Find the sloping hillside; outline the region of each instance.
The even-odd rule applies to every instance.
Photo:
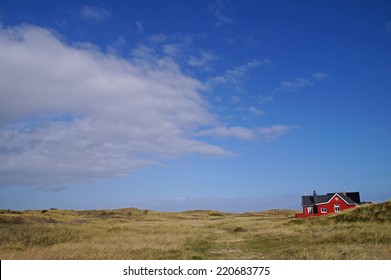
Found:
[[[351,210],[342,212],[335,216],[330,218],[338,222],[380,222],[382,223],[387,222],[391,222],[391,201],[387,201],[387,202],[375,204],[366,204]]]

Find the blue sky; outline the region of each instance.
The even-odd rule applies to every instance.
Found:
[[[211,209],[240,212],[279,208],[300,209],[300,195],[338,191],[359,191],[364,201],[384,201],[391,198],[391,96],[391,1],[181,1],[1,1],[0,6],[0,208],[25,209],[42,209],[52,207],[64,209],[101,209],[131,207],[169,211],[192,209]]]

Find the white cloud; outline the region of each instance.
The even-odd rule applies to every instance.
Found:
[[[119,54],[121,49],[125,46],[126,42],[126,40],[123,36],[119,36],[113,43],[108,46],[107,50],[114,55],[115,55]]]
[[[80,14],[82,18],[86,21],[94,23],[99,23],[111,17],[111,15],[110,11],[104,8],[95,6],[82,6],[80,10]]]
[[[326,79],[330,76],[326,73],[321,72],[317,72],[312,74],[312,79],[302,78],[298,77],[296,78],[292,81],[282,81],[279,86],[273,89],[271,93],[282,92],[293,92],[301,89],[304,88],[310,87],[314,85],[314,82],[318,82]]]
[[[175,35],[153,34],[155,35],[148,36],[145,42],[141,43],[137,49],[132,51],[133,53],[138,52],[138,56],[139,58],[141,53],[152,55],[151,59],[156,59],[156,57],[163,58],[163,57],[171,59],[175,61],[176,65],[180,67],[185,72],[190,72],[195,69],[189,69],[189,66],[193,68],[196,67],[200,70],[210,70],[210,62],[215,59],[214,55],[210,52],[198,49],[194,47],[194,41],[201,37],[201,34],[183,35]],[[193,55],[196,52],[201,54],[199,58]]]
[[[204,136],[211,136],[215,137],[224,138],[230,137],[239,139],[244,140],[252,140],[261,139],[265,141],[270,142],[277,140],[281,135],[285,134],[294,129],[300,128],[296,125],[273,125],[268,127],[253,128],[235,127],[218,127],[206,130],[200,132],[199,135]]]
[[[164,42],[167,41],[168,37],[166,35],[162,34],[154,34],[149,36],[148,37],[147,39],[150,43],[155,44],[159,44]]]
[[[262,64],[267,64],[268,62],[268,60],[261,62],[257,60],[254,60],[239,66],[233,69],[229,70],[226,71],[226,76],[228,77],[232,77],[232,79],[238,78],[242,78],[246,75],[248,71],[261,65]]]
[[[176,57],[182,54],[182,48],[180,44],[177,44],[173,43],[171,44],[166,44],[162,46],[162,48],[163,54],[164,54],[171,57]]]
[[[269,59],[261,60],[253,60],[247,63],[243,64],[231,69],[225,71],[223,75],[215,77],[209,79],[208,84],[212,87],[217,86],[221,86],[221,85],[232,88],[239,91],[243,91],[243,81],[248,79],[248,72],[253,69],[264,65],[268,65],[271,63]]]
[[[253,116],[261,116],[265,115],[265,112],[252,106],[252,107],[249,108],[249,110]]]
[[[172,56],[177,53],[175,49],[162,46],[163,50],[141,44],[132,53],[132,57],[129,61],[116,56],[114,50],[104,53],[90,43],[65,44],[48,29],[30,25],[23,25],[14,27],[0,27],[0,186],[56,186],[93,180],[103,177],[119,176],[143,167],[161,164],[162,160],[193,154],[201,154],[211,156],[230,156],[234,154],[217,145],[200,140],[198,136],[213,137],[231,137],[242,140],[258,140],[272,141],[296,127],[280,125],[261,128],[229,127],[220,127],[218,116],[209,111],[209,105],[200,93],[208,88],[205,84],[183,73],[181,68]],[[227,71],[221,77],[223,85],[239,85],[250,70],[269,61],[253,61]],[[260,115],[262,111],[254,107],[251,113]],[[167,37],[159,36],[155,41],[166,41]],[[119,47],[124,39],[118,38]]]
[[[219,27],[229,24],[233,23],[234,22],[230,17],[226,16],[226,14],[225,13],[229,5],[230,4],[226,1],[220,0],[214,0],[209,6],[209,12],[213,15],[215,19],[214,26]]]
[[[294,81],[282,81],[278,87],[273,90],[273,92],[293,92],[303,88],[309,87],[313,85],[313,81],[312,83],[309,79],[301,78],[295,78]]]
[[[211,52],[206,51],[202,51],[199,57],[192,56],[191,55],[187,61],[187,64],[193,67],[196,67],[200,69],[205,71],[209,71],[212,69],[211,62],[216,61],[214,60],[218,59],[218,56]]]
[[[231,137],[243,140],[250,140],[255,138],[256,136],[255,132],[252,129],[240,127],[228,127],[230,128],[224,127],[217,127],[211,129],[205,130],[200,132],[199,135],[204,136],[210,136],[222,138],[229,137]]]
[[[284,134],[285,134],[294,129],[298,129],[300,127],[297,125],[273,125],[269,127],[257,128],[257,132],[263,140],[270,142],[277,140],[278,138]]]
[[[315,80],[319,80],[318,81],[327,79],[330,76],[327,73],[317,72],[312,75]]]
[[[182,74],[174,62],[163,58],[145,59],[147,53],[153,57],[152,49],[141,54],[131,62],[114,56],[101,53],[95,48],[83,48],[64,44],[52,33],[46,29],[27,25],[20,26],[0,29],[0,169],[1,185],[45,185],[62,184],[124,174],[135,169],[153,164],[159,164],[160,160],[195,153],[215,156],[230,155],[231,153],[218,146],[193,139],[189,136],[201,126],[213,126],[216,122],[217,117],[208,111],[208,106],[199,92],[205,87],[199,81]]]
[[[272,102],[274,101],[274,97],[271,95],[266,95],[268,96],[261,95],[259,99],[259,103],[262,104],[268,102]]]

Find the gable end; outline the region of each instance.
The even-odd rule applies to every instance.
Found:
[[[331,196],[331,198],[326,202],[318,203],[315,205],[322,205],[330,203],[333,199],[337,196],[348,205],[357,205],[357,203],[356,203],[351,199],[345,195],[341,193],[342,194],[338,193],[335,193],[335,194]]]

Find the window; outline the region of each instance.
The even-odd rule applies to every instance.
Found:
[[[334,204],[334,212],[339,212],[340,210],[340,205],[338,204]]]
[[[327,208],[321,208],[321,213],[327,213]]]
[[[308,214],[313,214],[313,207],[307,207],[307,210]]]

